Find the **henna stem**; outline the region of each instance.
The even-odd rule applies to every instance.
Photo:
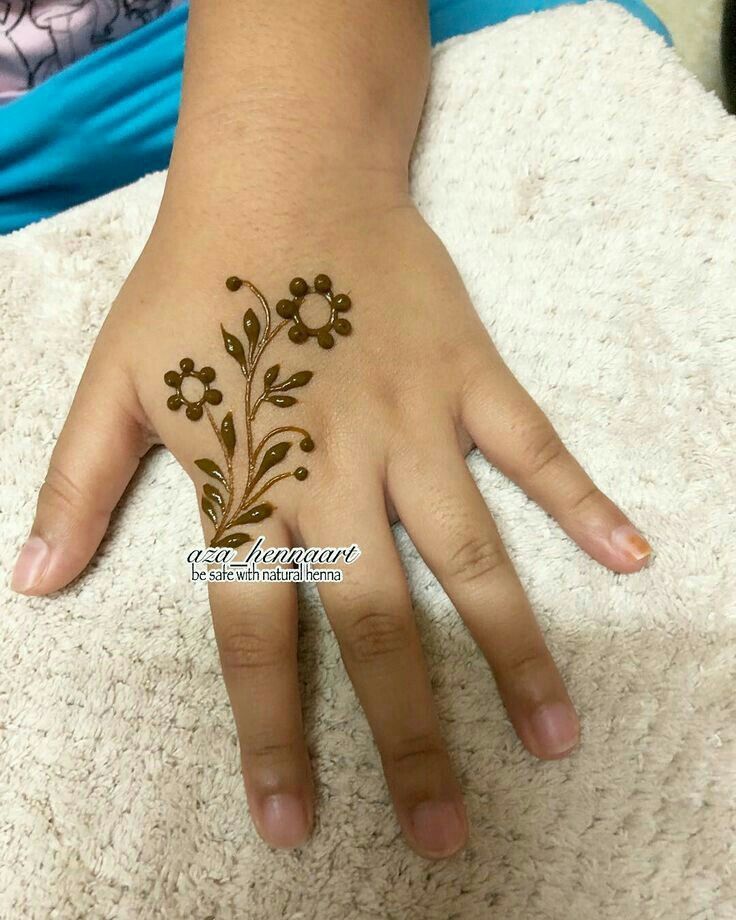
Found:
[[[250,407],[251,395],[252,375],[245,372],[246,380],[246,384],[244,400],[248,465],[248,469],[245,489],[246,493],[251,487],[251,481],[254,469],[254,462],[252,456],[252,444],[253,440],[252,429],[252,420]]]
[[[244,400],[244,409],[248,466],[245,488],[236,515],[243,508],[254,485],[253,480],[257,455],[253,450],[253,433],[252,424],[258,409],[268,394],[268,388],[264,387],[263,391],[252,406],[252,385],[261,356],[266,348],[289,322],[285,319],[272,329],[272,316],[270,307],[264,295],[249,281],[241,279],[243,284],[257,297],[264,313],[265,323],[263,335],[253,354],[241,369],[246,381]],[[231,525],[224,514],[218,531],[222,532]],[[232,500],[228,506],[229,513]],[[258,494],[264,494],[262,489]]]
[[[289,322],[288,320],[283,320],[270,332],[267,330],[261,342],[253,356],[252,371],[254,373],[263,351]],[[270,326],[270,316],[269,318],[269,328]]]
[[[293,471],[281,473],[273,477],[257,492],[251,496],[246,493],[243,497],[240,504],[235,513],[239,514],[253,504],[269,490],[274,485],[278,482],[294,475]]]
[[[261,343],[254,354],[250,370],[251,377],[254,376],[256,368],[262,354],[265,349],[288,323],[287,319],[277,325],[271,332],[267,332],[270,325],[270,312],[269,314],[269,326],[268,326]],[[253,421],[259,408],[263,402],[270,394],[270,388],[264,387],[263,391],[258,397],[249,413],[249,421]]]
[[[251,411],[250,416],[252,422],[259,407],[266,397],[269,392],[269,389],[264,389],[263,393],[259,396],[255,402]]]
[[[252,505],[277,483],[294,475],[293,471],[276,474],[252,495],[256,484],[254,480],[257,460],[270,439],[280,433],[293,433],[309,439],[308,431],[297,426],[280,426],[271,430],[262,438],[254,449],[253,423],[258,410],[271,393],[271,387],[264,384],[263,392],[252,402],[253,384],[260,360],[265,350],[290,322],[287,318],[273,326],[271,309],[264,295],[250,282],[245,279],[237,280],[255,295],[262,308],[265,322],[263,332],[253,352],[240,366],[245,380],[244,406],[245,436],[248,463],[246,481],[242,496],[234,512],[234,460],[229,454],[220,429],[212,415],[209,407],[205,407],[207,416],[220,445],[227,467],[227,480],[228,498],[211,543],[217,542],[232,525],[236,517]]]
[[[309,432],[302,428],[295,426],[283,426],[271,430],[265,435],[256,447],[254,451],[254,464],[263,448],[271,437],[277,434],[284,433],[297,433],[306,438],[310,437]]]
[[[251,398],[252,382],[259,362],[264,350],[288,323],[287,319],[278,324],[274,329],[270,331],[270,309],[264,298],[263,301],[267,316],[267,322],[266,331],[251,360],[243,371],[246,378],[245,411],[247,444],[249,463],[248,475],[246,485],[246,494],[250,490],[255,466],[255,460],[252,450],[253,445],[252,426],[257,410],[268,394],[268,387],[264,389],[251,408]]]
[[[221,533],[233,526],[233,520],[259,499],[275,484],[294,475],[293,471],[279,474],[273,477],[257,492],[251,496],[245,493],[239,505],[227,521],[223,516],[223,522],[213,538],[213,542],[218,539]]]
[[[208,405],[204,407],[207,417],[221,447],[225,461],[227,470],[227,487],[228,495],[226,505],[222,511],[220,524],[216,530],[211,542],[215,542],[226,528],[225,522],[232,506],[234,495],[234,469],[232,459],[224,442],[220,429],[215,420]]]

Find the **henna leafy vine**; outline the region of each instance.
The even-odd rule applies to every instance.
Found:
[[[222,464],[207,458],[195,459],[195,465],[214,482],[205,481],[201,489],[201,508],[214,527],[211,546],[236,548],[253,539],[244,529],[269,518],[276,507],[263,497],[279,482],[292,476],[301,482],[309,475],[305,465],[268,475],[287,458],[297,435],[301,452],[310,453],[316,446],[308,431],[293,424],[273,427],[256,442],[255,425],[258,410],[266,403],[285,410],[299,403],[290,391],[306,386],[314,376],[310,370],[300,370],[279,381],[280,364],[272,364],[263,374],[261,392],[255,397],[256,372],[264,352],[285,327],[289,326],[288,337],[294,344],[302,344],[313,336],[324,350],[335,345],[334,333],[343,336],[350,334],[352,326],[342,314],[351,308],[351,300],[347,294],[334,294],[330,277],[319,273],[311,287],[302,277],[293,278],[289,286],[291,297],[278,301],[276,311],[283,321],[273,324],[271,309],[265,297],[250,281],[234,276],[227,279],[226,286],[233,293],[245,287],[256,296],[263,314],[263,322],[250,307],[243,316],[245,342],[221,326],[225,351],[237,362],[245,379],[243,414],[238,430],[245,433],[244,451],[247,459],[246,480],[239,498],[236,494],[234,457],[243,437],[237,435],[233,411],[229,409],[218,423],[210,408],[223,402],[223,392],[211,386],[217,376],[214,368],[205,365],[196,371],[194,361],[187,357],[179,362],[179,371],[169,370],[164,375],[164,383],[175,390],[167,399],[167,407],[175,412],[184,407],[188,420],[197,421],[206,416],[217,439],[222,455]],[[311,327],[302,318],[300,308],[309,295],[320,295],[329,307],[329,316],[322,326]]]

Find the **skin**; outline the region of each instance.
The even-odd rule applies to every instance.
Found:
[[[195,465],[214,481],[202,484],[201,508],[214,524],[211,545],[236,548],[252,539],[244,528],[270,517],[274,509],[271,503],[261,501],[271,488],[291,476],[302,482],[308,477],[308,468],[284,469],[284,460],[293,458],[294,435],[298,435],[299,448],[306,454],[314,449],[314,441],[306,430],[292,424],[278,424],[261,436],[257,434],[258,410],[270,405],[286,410],[298,404],[300,400],[289,392],[307,386],[314,375],[308,369],[282,376],[280,363],[269,366],[261,382],[259,364],[276,338],[284,332],[294,344],[302,344],[313,337],[323,350],[334,347],[336,337],[350,335],[353,325],[343,316],[352,306],[349,295],[333,292],[331,278],[322,273],[315,277],[313,286],[298,276],[289,283],[291,298],[279,300],[276,311],[280,318],[276,323],[267,299],[250,281],[233,276],[227,279],[225,288],[234,293],[243,289],[255,296],[262,316],[258,317],[250,306],[242,316],[247,345],[221,324],[225,352],[237,363],[244,378],[243,404],[236,423],[231,409],[218,422],[211,408],[222,403],[223,393],[211,385],[218,375],[213,367],[205,366],[198,370],[190,357],[181,358],[178,371],[171,369],[164,374],[164,383],[175,391],[167,398],[167,407],[174,412],[184,411],[185,417],[195,422],[205,418],[211,427],[222,456],[218,463],[210,458],[195,459]],[[327,312],[316,327],[306,323],[302,315],[304,305],[312,295]],[[245,479],[239,498],[235,478],[236,454],[245,451]]]
[[[223,353],[219,324],[234,328],[246,305],[222,283],[231,275],[251,279],[273,304],[287,295],[289,279],[324,272],[351,297],[353,333],[326,351],[313,338],[301,345],[274,341],[268,360],[295,371],[297,359],[314,372],[298,420],[318,445],[309,456],[309,479],[278,483],[278,510],[261,526],[268,545],[361,546],[361,557],[347,568],[344,582],[320,584],[320,595],[352,682],[372,728],[399,823],[409,845],[428,858],[447,857],[462,848],[469,832],[461,791],[442,737],[405,577],[390,527],[399,518],[486,657],[508,715],[523,745],[537,758],[564,757],[579,741],[579,721],[490,513],[463,459],[473,445],[553,516],[581,549],[615,572],[634,573],[646,563],[649,547],[620,509],[598,490],[503,361],[480,321],[445,247],[412,205],[406,173],[428,78],[427,14],[419,0],[348,4],[341,0],[279,3],[267,13],[257,3],[209,0],[192,6],[182,117],[164,199],[149,241],[114,304],[96,342],[40,493],[26,559],[35,556],[35,566],[19,565],[14,587],[42,595],[62,588],[87,565],[106,529],[111,512],[144,453],[155,443],[166,444],[200,488],[205,479],[193,460],[211,455],[213,429],[168,410],[162,374],[184,356],[218,368],[217,386],[226,394],[242,391],[242,375]],[[271,846],[290,847],[305,842],[313,824],[313,786],[301,715],[297,669],[297,596],[290,584],[219,584],[209,587],[213,622],[240,743],[246,794],[256,829]],[[557,733],[538,715],[544,710],[557,715]],[[264,423],[279,423],[278,408],[265,407]],[[247,39],[232,26],[241,20],[249,24]],[[216,70],[218,93],[206,92]]]

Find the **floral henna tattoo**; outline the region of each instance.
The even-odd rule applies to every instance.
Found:
[[[164,379],[166,384],[174,388],[177,391],[168,398],[167,405],[170,409],[176,411],[183,405],[187,405],[186,412],[187,417],[192,420],[197,420],[203,416],[203,406],[208,403],[217,406],[222,400],[222,393],[218,390],[208,386],[215,378],[215,370],[210,367],[203,367],[197,372],[194,368],[194,363],[190,358],[185,358],[180,361],[180,373],[172,370],[166,373]],[[203,389],[198,400],[193,400],[186,397],[182,391],[182,386],[187,377],[197,379],[203,385]]]
[[[347,294],[333,294],[331,279],[323,273],[314,278],[314,287],[310,288],[305,280],[297,277],[292,280],[289,287],[293,299],[279,300],[276,309],[281,318],[293,320],[293,324],[288,333],[290,339],[297,344],[305,342],[308,337],[316,337],[319,345],[326,350],[334,346],[333,330],[341,335],[348,335],[352,329],[350,322],[339,314],[350,309],[351,301]],[[309,294],[321,295],[330,306],[330,315],[326,323],[319,327],[311,327],[304,322],[300,314],[300,308]]]
[[[335,344],[333,332],[343,336],[350,334],[352,326],[342,314],[352,307],[348,294],[334,294],[330,277],[319,273],[311,288],[303,278],[293,278],[289,286],[292,297],[278,302],[276,310],[283,321],[273,326],[270,306],[261,292],[249,281],[233,276],[227,279],[226,286],[232,293],[246,287],[257,297],[264,316],[263,326],[252,308],[246,311],[242,320],[248,346],[221,326],[225,350],[239,365],[245,379],[243,415],[247,476],[241,496],[235,499],[234,455],[239,442],[233,412],[229,410],[218,424],[209,407],[222,403],[223,393],[211,386],[217,374],[209,365],[196,370],[192,358],[183,358],[179,363],[180,371],[166,371],[164,382],[175,391],[167,399],[168,408],[177,412],[183,405],[188,419],[197,421],[206,415],[220,446],[225,468],[209,458],[196,459],[195,465],[218,485],[207,482],[202,485],[201,508],[214,526],[211,546],[236,548],[253,539],[248,533],[237,529],[259,523],[272,515],[276,507],[262,498],[275,484],[292,476],[300,482],[308,477],[305,465],[267,477],[270,471],[285,460],[293,444],[292,440],[271,441],[279,435],[298,435],[301,452],[310,453],[316,445],[306,429],[292,425],[274,427],[255,444],[254,424],[258,410],[265,402],[285,410],[299,401],[287,392],[307,385],[314,375],[309,370],[297,371],[279,382],[280,365],[274,364],[265,371],[261,393],[254,399],[253,387],[257,368],[264,351],[285,327],[289,326],[288,338],[299,345],[314,336],[320,348],[329,349]],[[330,308],[329,319],[320,327],[311,327],[301,318],[300,309],[309,294],[322,296]]]

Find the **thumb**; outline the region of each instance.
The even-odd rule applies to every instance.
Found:
[[[39,494],[33,526],[15,564],[11,584],[12,590],[31,595],[48,594],[66,585],[86,567],[107,529],[111,513],[152,441],[141,421],[142,417],[131,383],[123,369],[99,348],[94,348],[51,458],[49,468]]]

